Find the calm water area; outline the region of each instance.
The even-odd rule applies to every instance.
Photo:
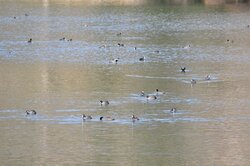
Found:
[[[246,4],[214,6],[207,6],[200,4],[184,5],[138,5],[134,6],[89,4],[79,1],[36,1],[0,0],[0,165],[61,165],[134,166],[138,165],[147,166],[157,165],[162,166],[225,166],[247,166],[250,162],[250,88],[250,24],[250,7]],[[141,96],[141,90],[148,94],[157,96],[157,100],[147,100],[146,96]],[[25,110],[37,110],[37,115],[26,115]],[[92,120],[82,120],[81,114],[92,115]],[[112,116],[115,120],[99,120],[100,116]],[[101,106],[99,100],[108,100],[110,104]],[[133,122],[131,117],[134,113],[140,120]],[[171,108],[177,108],[177,113],[170,113]],[[186,72],[181,72],[181,67],[186,67]],[[191,84],[191,79],[195,79],[197,84]],[[144,61],[139,61],[141,57],[145,57]],[[204,79],[209,74],[210,80]],[[111,61],[117,58],[118,63]],[[31,37],[33,42],[27,43]],[[160,91],[157,95],[155,89]]]

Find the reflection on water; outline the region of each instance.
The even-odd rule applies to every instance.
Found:
[[[249,117],[249,60],[250,28],[249,6],[245,5],[204,6],[200,4],[187,6],[108,6],[86,6],[85,2],[79,1],[53,2],[45,1],[24,1],[20,2],[8,1],[0,1],[0,102],[1,142],[0,159],[3,165],[160,165],[248,165],[250,148],[248,141]],[[112,116],[115,121],[99,121],[100,116]],[[36,109],[37,115],[25,115],[26,109]],[[93,120],[82,120],[81,114],[92,115]],[[106,106],[101,106],[99,100],[107,100],[111,103]],[[147,100],[146,95],[156,95],[157,100]],[[131,118],[133,114],[139,117],[139,121],[133,122]],[[117,63],[109,63],[113,58],[119,58]],[[177,113],[170,113],[171,108],[177,108]],[[181,72],[181,67],[186,67],[186,72]],[[197,84],[191,84],[191,79],[195,79]],[[145,57],[145,61],[139,61],[141,57]],[[32,37],[32,43],[26,42]],[[205,79],[210,74],[210,80]],[[145,96],[140,95],[144,90]]]

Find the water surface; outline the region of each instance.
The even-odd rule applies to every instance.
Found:
[[[0,118],[1,128],[0,159],[3,165],[193,165],[248,165],[250,149],[248,132],[250,119],[249,74],[250,30],[247,26],[250,22],[250,9],[244,5],[233,5],[208,7],[198,4],[187,6],[114,6],[87,5],[80,2],[76,3],[52,2],[54,3],[0,1]],[[153,95],[157,88],[163,93],[158,95],[156,101],[147,101],[146,97],[139,96],[141,91]],[[25,116],[26,109],[36,109],[37,116]],[[99,121],[99,116],[113,116],[115,121]],[[82,113],[93,116],[92,120],[81,121]],[[101,106],[99,100],[109,100],[109,106]],[[139,117],[140,121],[132,122],[131,117],[132,113]],[[114,58],[119,58],[117,65],[109,62]],[[175,114],[170,113],[170,108],[178,108]],[[189,82],[193,78],[198,82],[193,85]],[[180,72],[184,65],[187,69],[185,73]],[[212,80],[204,80],[209,74]],[[138,61],[144,55],[145,61]],[[118,43],[125,45],[119,48]],[[64,36],[66,41],[60,41]],[[32,43],[27,42],[32,37]]]

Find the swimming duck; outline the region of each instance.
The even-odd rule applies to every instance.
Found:
[[[104,121],[102,120],[107,121],[114,121],[115,119],[109,116],[105,117],[101,116],[100,119],[100,121]]]
[[[165,92],[162,92],[158,90],[160,89],[156,89],[155,92],[156,92],[156,96],[165,94]]]
[[[85,120],[91,120],[92,118],[92,116],[88,115],[87,116],[84,114],[82,114],[82,119]]]
[[[66,41],[72,41],[74,39],[69,39]]]
[[[186,71],[186,67],[181,67],[181,72],[185,73]]]
[[[26,17],[29,16],[26,12],[25,15]]]
[[[116,34],[117,36],[121,36],[122,35],[121,31],[120,33]]]
[[[161,53],[160,52],[159,50],[157,50],[153,52],[157,53]]]
[[[140,58],[139,57],[139,61],[145,61],[145,56],[144,56]]]
[[[119,60],[119,58],[114,58],[113,60],[112,58],[110,62],[114,64],[117,64]]]
[[[158,98],[154,95],[148,95],[146,96],[147,100],[156,100]]]
[[[124,47],[124,44],[120,43],[116,44],[120,47]]]
[[[59,39],[61,41],[65,41],[66,38],[64,36],[63,38]]]
[[[142,90],[140,96],[145,96],[145,92],[143,91]]]
[[[100,102],[101,106],[105,105],[109,105],[109,101],[104,101],[100,100]]]
[[[140,119],[134,115],[133,114],[131,118],[133,120],[131,121],[135,121]]]
[[[234,43],[234,40],[227,39],[226,41],[229,42]]]
[[[37,114],[35,110],[26,110],[26,115],[36,115]]]
[[[210,74],[209,76],[208,74],[205,78],[205,80],[211,80]]]
[[[171,108],[170,113],[176,113],[177,111],[177,109],[175,108]]]
[[[191,47],[191,45],[187,45],[182,48],[186,49],[190,49]]]
[[[31,37],[28,41],[28,43],[32,43],[32,39]]]
[[[196,84],[196,80],[195,79],[191,79],[191,84]]]

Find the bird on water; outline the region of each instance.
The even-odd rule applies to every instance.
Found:
[[[109,101],[105,101],[101,100],[100,101],[101,106],[105,105],[109,105]]]
[[[38,113],[34,110],[26,110],[26,115],[36,115]]]

